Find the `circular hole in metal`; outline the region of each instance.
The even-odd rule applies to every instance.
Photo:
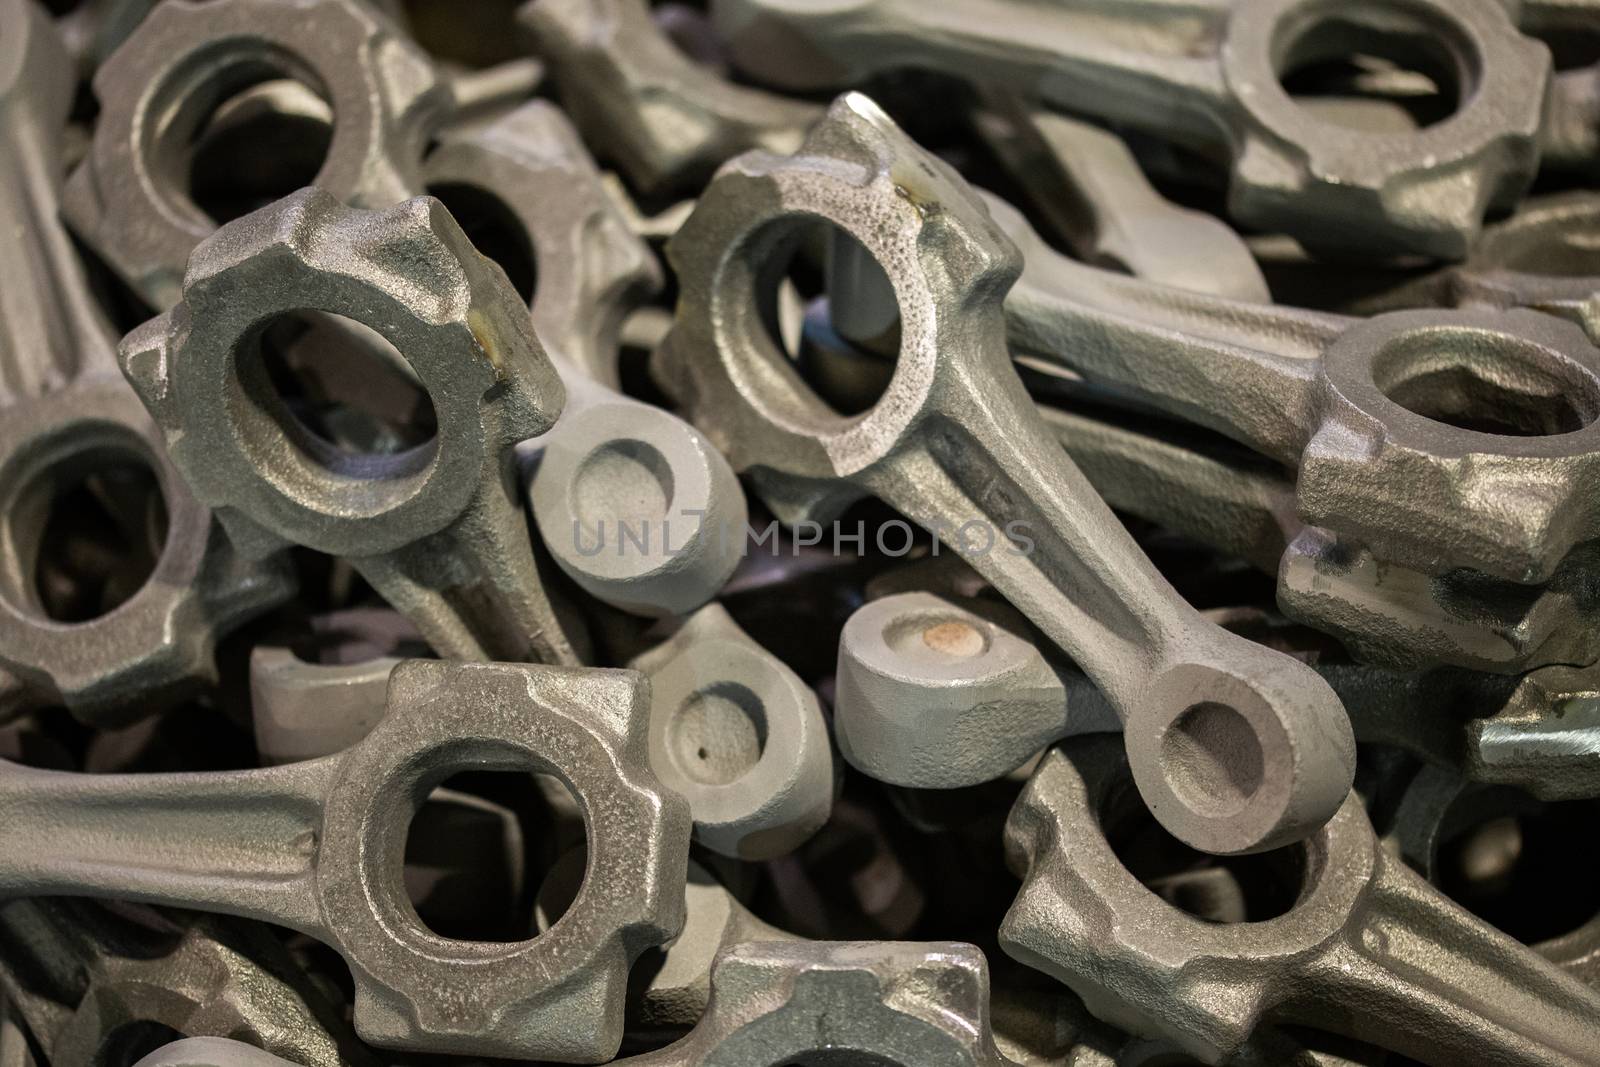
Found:
[[[240,379],[270,396],[301,430],[347,457],[394,456],[411,453],[434,441],[438,420],[430,397],[396,348],[378,332],[351,318],[322,311],[302,310],[276,316],[259,328],[238,353]]]
[[[1245,856],[1214,856],[1197,851],[1169,834],[1151,815],[1131,781],[1111,791],[1099,816],[1102,828],[1116,856],[1134,877],[1171,906],[1210,923],[1225,924],[1260,922],[1288,913],[1295,905],[1307,881],[1309,858],[1304,843]]]
[[[1278,41],[1275,59],[1281,85],[1292,99],[1324,121],[1370,133],[1406,134],[1442,122],[1455,114],[1477,85],[1477,73],[1463,57],[1476,56],[1471,45],[1448,20],[1393,4],[1374,5],[1358,1],[1340,8],[1325,7],[1286,26]]]
[[[240,89],[222,101],[199,124],[188,167],[188,195],[196,207],[219,225],[247,214],[315,182],[331,144],[334,118],[326,93],[312,81],[262,75],[265,79]]]
[[[1534,344],[1509,335],[1460,328],[1419,329],[1397,335],[1381,349],[1371,366],[1375,385],[1388,399],[1421,417],[1460,429],[1499,436],[1527,437],[1557,435],[1582,429],[1600,416],[1600,388],[1593,377],[1568,358]]]
[[[503,943],[529,940],[539,932],[534,920],[536,895],[563,855],[587,842],[579,801],[556,775],[511,771],[469,771],[456,774],[431,791],[412,817],[405,843],[403,878],[406,896],[419,921],[437,936],[460,941]]]
[[[900,1062],[874,1053],[845,1048],[831,1048],[804,1053],[797,1057],[789,1057],[773,1067],[908,1067]]]
[[[8,599],[60,623],[82,623],[104,616],[128,601],[148,582],[166,545],[169,512],[157,477],[141,448],[102,443],[62,456],[31,474],[13,499],[5,519],[17,566],[6,581]]]
[[[1161,744],[1161,764],[1170,785],[1181,801],[1193,811],[1210,818],[1226,818],[1244,809],[1265,780],[1264,756],[1254,728],[1240,712],[1222,703],[1202,702],[1187,709],[1167,729]]]
[[[862,415],[877,403],[889,384],[900,349],[900,311],[893,287],[881,266],[860,242],[833,222],[814,216],[781,222],[759,237],[761,265],[755,279],[756,305],[767,343],[795,370],[811,393],[837,415],[847,418]]]
[[[675,492],[675,481],[669,460],[656,448],[647,442],[635,439],[615,439],[606,442],[586,456],[574,476],[570,488],[575,514],[587,530],[601,532],[607,528],[614,528],[620,545],[624,527],[643,539],[648,546],[651,529],[658,529],[669,516]]]
[[[427,192],[443,204],[478,251],[501,267],[525,302],[532,304],[537,290],[537,256],[530,237],[514,213],[499,196],[477,185],[459,182],[443,182],[428,185]]]
[[[1446,816],[1435,860],[1439,887],[1459,904],[1512,937],[1530,944],[1562,936],[1600,916],[1600,898],[1592,881],[1573,876],[1572,842],[1584,839],[1600,816],[1600,801],[1540,802],[1516,790],[1497,790],[1487,796],[1467,794]]]
[[[667,744],[675,763],[686,777],[699,784],[711,786],[729,785],[748,774],[760,762],[767,737],[767,724],[764,703],[754,691],[738,682],[720,682],[695,691],[674,711],[667,727]]]

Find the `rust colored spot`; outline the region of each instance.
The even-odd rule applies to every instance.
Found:
[[[922,636],[924,643],[931,649],[942,654],[958,658],[969,658],[980,653],[985,645],[982,634],[970,624],[960,621],[948,621],[935,624],[924,630]]]

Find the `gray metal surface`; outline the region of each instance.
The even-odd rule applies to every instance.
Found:
[[[1259,921],[1219,925],[1205,922],[1156,897],[1122,864],[1106,835],[1127,812],[1129,777],[1113,740],[1083,737],[1049,753],[1019,800],[1007,825],[1007,856],[1025,882],[999,933],[1005,952],[1069,984],[1100,1017],[1140,1034],[1168,1039],[1205,1063],[1223,1063],[1264,1023],[1294,1022],[1358,1036],[1426,1063],[1587,1064],[1600,1044],[1600,996],[1533,952],[1474,918],[1384,851],[1354,794],[1294,860],[1302,882],[1286,913]]]
[[[618,335],[624,316],[663,284],[659,266],[646,244],[631,233],[575,130],[558,109],[536,100],[485,124],[446,138],[426,161],[429,186],[467,187],[491,197],[513,215],[534,262],[550,267],[536,276],[532,324],[567,387],[567,403],[555,428],[518,448],[519,462],[527,473],[530,510],[554,561],[586,592],[619,608],[647,615],[684,614],[711,599],[738,563],[747,513],[743,493],[724,458],[693,428],[665,411],[618,393]]]
[[[1026,622],[993,603],[917,592],[891,595],[870,602],[852,614],[840,636],[834,719],[839,752],[854,766],[877,779],[897,785],[929,789],[957,788],[991,781],[1017,769],[1055,741],[1074,734],[1121,730],[1121,721],[1079,671],[1051,663],[1027,637]]]
[[[711,1003],[695,1029],[681,1041],[659,1051],[618,1061],[631,1067],[774,1067],[811,1061],[929,1067],[1002,1067],[1009,1062],[996,1051],[988,1019],[989,982],[986,961],[974,946],[956,943],[904,943],[750,942],[720,955],[711,974]]]
[[[1600,1067],[1600,896],[1580,872],[1600,800],[1600,515],[1593,504],[1600,389],[1600,0],[479,0],[0,0],[0,426],[0,1067],[474,1067],[486,1058],[659,1067],[1396,1067],[1403,1064]]]
[[[1180,6],[1157,1],[1064,0],[1046,5],[1022,2],[930,6],[910,0],[863,0],[819,5],[789,0],[718,0],[713,9],[739,63],[765,80],[789,88],[846,88],[877,72],[906,67],[934,69],[1007,88],[1036,101],[1148,130],[1230,162],[1229,209],[1238,220],[1260,228],[1287,230],[1312,246],[1371,252],[1403,250],[1456,259],[1465,255],[1487,209],[1515,201],[1534,173],[1551,60],[1545,46],[1519,33],[1505,6],[1493,0],[1411,0],[1333,8],[1302,0],[1212,0]],[[1389,38],[1388,48],[1414,57],[1419,66],[1447,69],[1466,87],[1448,120],[1400,135],[1363,133],[1298,106],[1279,80],[1288,63],[1338,57],[1372,37]]]
[[[160,4],[95,72],[95,94],[101,106],[91,152],[69,181],[62,206],[71,226],[153,306],[165,309],[178,301],[188,256],[216,227],[216,222],[196,207],[184,182],[193,142],[210,107],[251,86],[273,78],[299,80],[327,103],[334,117],[332,135],[315,183],[340,199],[362,207],[385,207],[417,193],[423,143],[452,107],[450,91],[423,53],[374,7],[359,0],[227,0],[223,4],[176,0]]]
[[[355,1028],[378,1046],[591,1063],[614,1055],[622,1036],[621,997],[629,965],[643,950],[674,937],[683,923],[683,887],[690,823],[683,800],[661,788],[649,769],[644,687],[636,674],[565,668],[409,661],[391,674],[388,712],[370,735],[340,755],[263,770],[159,775],[78,775],[0,763],[0,896],[46,894],[108,897],[217,911],[272,922],[324,941],[344,956],[355,982]],[[557,774],[579,799],[584,815],[589,860],[582,888],[562,920],[539,938],[501,945],[441,938],[422,925],[399,883],[407,828],[421,798],[452,774],[469,768]]]
[[[560,88],[567,108],[603,158],[615,163],[634,185],[650,196],[700,184],[725,160],[746,149],[759,147],[786,152],[797,148],[807,126],[821,115],[817,107],[730,83],[680,52],[652,19],[646,0],[535,0],[523,6],[519,16]]]
[[[119,352],[124,371],[164,432],[170,455],[199,497],[215,509],[242,552],[259,559],[294,543],[348,558],[389,602],[406,614],[441,655],[573,663],[582,658],[582,622],[563,615],[546,595],[533,555],[513,476],[511,453],[516,443],[550,429],[564,404],[564,389],[527,321],[526,310],[501,270],[479,255],[438,202],[422,197],[378,213],[345,208],[321,190],[308,189],[222,228],[197,250],[186,277],[183,302],[124,338]],[[235,355],[258,340],[263,322],[305,308],[345,314],[387,338],[419,379],[437,414],[435,439],[403,452],[353,456],[309,430],[285,407],[261,364]]]
[[[956,531],[969,521],[989,531],[989,550],[963,554],[1097,682],[1124,720],[1141,788],[1172,832],[1210,851],[1260,850],[1308,834],[1329,816],[1350,779],[1354,753],[1347,722],[1333,695],[1304,667],[1204,623],[1163,581],[1049,434],[1015,376],[1002,338],[1001,299],[1020,269],[1016,248],[999,232],[975,191],[908,139],[871,101],[854,93],[838,100],[795,157],[748,154],[721,170],[667,250],[683,289],[673,329],[656,352],[658,374],[704,432],[753,483],[773,512],[788,522],[831,518],[856,498],[876,495],[962,550]],[[782,257],[783,218],[819,216],[846,230],[884,267],[900,305],[901,352],[893,380],[872,410],[850,419],[825,406],[777,355],[762,325],[755,281],[759,265]],[[1194,749],[1181,739],[1163,749],[1164,736],[1188,737],[1198,717],[1217,717],[1226,737],[1201,730]],[[1030,553],[997,541],[1021,527],[1035,543]],[[1207,752],[1206,736],[1217,738],[1226,754]],[[1246,762],[1229,766],[1235,744]]]
[[[0,990],[52,1064],[86,1067],[117,1061],[146,1034],[161,1028],[196,1036],[246,1035],[255,1046],[308,1067],[337,1067],[375,1063],[334,1007],[270,933],[251,925],[215,916],[168,917],[149,910],[119,912],[88,901],[27,899],[0,904]]]
[[[1011,95],[995,92],[980,104],[973,123],[976,131],[1026,187],[1038,211],[1080,260],[1174,287],[1264,303],[1271,299],[1267,284],[1247,244],[1228,225],[1206,213],[1171,202],[1151,185],[1133,151],[1119,135],[1086,121],[1032,106]]]
[[[987,203],[1009,235],[1023,245],[1026,268],[1006,302],[1010,341],[1018,350],[1061,364],[1100,384],[1121,387],[1159,409],[1226,435],[1297,471],[1296,501],[1302,518],[1372,549],[1380,558],[1437,573],[1451,567],[1469,567],[1520,582],[1544,581],[1577,543],[1594,538],[1586,473],[1600,429],[1600,354],[1577,326],[1523,310],[1411,310],[1359,320],[1316,312],[1250,304],[1133,281],[1075,263],[1045,247],[1017,212],[992,197]]]
[[[57,214],[60,186],[60,127],[72,102],[73,70],[54,28],[39,8],[23,0],[7,0],[0,17],[0,226],[11,248],[0,260],[0,515],[0,721],[32,708],[66,705],[87,722],[114,724],[162,710],[216,682],[215,639],[293,594],[293,580],[284,566],[240,560],[169,461],[158,433],[117,369],[113,335]],[[42,555],[61,497],[84,484],[97,493],[130,542],[147,546],[153,559],[147,577],[107,610],[104,595],[91,615],[63,618],[53,614],[41,594]],[[140,471],[153,483],[151,499],[118,483],[112,469]],[[116,562],[104,564],[106,582],[116,582]]]
[[[794,850],[828,821],[836,786],[827,726],[816,694],[784,663],[744,633],[720,605],[712,604],[689,616],[671,638],[632,660],[630,666],[645,673],[651,681],[650,747],[653,770],[666,786],[687,799],[694,816],[696,841],[717,853],[747,860],[767,860]]]

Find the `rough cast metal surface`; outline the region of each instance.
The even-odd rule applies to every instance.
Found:
[[[1287,615],[1334,635],[1362,659],[1408,670],[1446,664],[1499,673],[1518,673],[1540,666],[1592,662],[1600,653],[1600,633],[1592,624],[1597,605],[1589,579],[1594,549],[1581,545],[1559,565],[1548,582],[1529,586],[1461,567],[1433,575],[1376,556],[1299,520],[1294,483],[1280,465],[1223,441],[1186,440],[1182,429],[1160,436],[1108,418],[1041,404],[1040,411],[1070,455],[1109,504],[1247,560],[1278,578],[1277,604]]]
[[[256,1046],[306,1067],[344,1067],[375,1062],[334,1007],[277,940],[262,928],[216,916],[169,917],[148,909],[117,911],[89,901],[24,899],[0,905],[0,989],[43,1048],[50,1063],[68,1067],[92,1067],[120,1056],[131,1033],[157,1026],[190,1035],[247,1035]],[[63,984],[42,979],[46,976],[70,976]]]
[[[598,1063],[615,1054],[622,1037],[622,1000],[629,967],[640,953],[675,936],[683,922],[683,884],[690,828],[688,806],[660,786],[649,769],[644,686],[636,673],[569,668],[409,661],[392,672],[388,713],[369,736],[340,755],[263,770],[151,775],[79,775],[0,763],[0,895],[80,895],[169,904],[256,918],[308,934],[340,952],[355,978],[355,1029],[375,1046]],[[400,882],[410,818],[433,787],[464,769],[539,772],[557,775],[580,800],[589,862],[580,892],[559,923],[533,940],[505,944],[443,939],[421,924]]]
[[[388,601],[407,615],[439,654],[470,658],[578,663],[584,640],[580,622],[565,616],[544,592],[513,478],[512,451],[517,443],[551,428],[562,407],[565,393],[503,271],[481,256],[436,200],[420,197],[379,213],[346,208],[321,190],[306,189],[228,225],[200,245],[191,261],[181,304],[125,337],[119,350],[123,369],[160,425],[173,461],[249,557],[264,558],[293,543],[349,559]],[[437,414],[437,434],[423,445],[390,454],[352,454],[306,428],[280,398],[260,355],[262,327],[275,317],[306,309],[347,316],[385,337],[415,374]]]
[[[1096,382],[1128,389],[1152,405],[1240,441],[1298,472],[1296,501],[1302,518],[1369,548],[1380,558],[1433,572],[1467,566],[1519,582],[1544,581],[1575,546],[1600,532],[1591,506],[1590,471],[1600,434],[1600,354],[1577,326],[1540,313],[1476,309],[1399,311],[1364,319],[1247,303],[1156,286],[1075,263],[1047,248],[1016,210],[991,197],[990,206],[1009,235],[1023,246],[1026,267],[1007,301],[1008,334],[1015,349],[1066,366]]]
[[[820,5],[799,0],[718,0],[713,8],[741,66],[787,88],[844,88],[880,71],[909,67],[936,69],[1003,86],[1035,100],[1149,131],[1231,161],[1229,207],[1237,219],[1263,229],[1291,231],[1309,245],[1376,252],[1404,250],[1457,259],[1465,255],[1487,209],[1516,201],[1534,173],[1551,60],[1545,45],[1519,33],[1504,5],[1491,0],[1375,0],[1334,8],[1307,0],[1223,0],[1179,7],[1156,0],[1075,0],[1053,5],[1018,2],[930,6],[910,0],[854,0]],[[1386,136],[1353,129],[1299,106],[1279,81],[1285,67],[1343,55],[1351,42],[1381,37],[1470,85],[1448,120]]]
[[[736,946],[751,942],[773,942],[800,939],[758,918],[704,868],[690,860],[685,892],[686,916],[682,933],[662,951],[661,962],[637,1000],[637,1023],[648,1033],[679,1034],[694,1027],[704,1016],[711,998],[712,974],[718,958]]]
[[[1287,912],[1257,922],[1210,924],[1160,899],[1127,870],[1107,837],[1128,821],[1131,782],[1114,740],[1082,737],[1048,753],[1011,814],[1006,830],[1007,860],[1025,883],[999,931],[1005,952],[1064,981],[1102,1018],[1138,1034],[1170,1040],[1206,1063],[1223,1063],[1265,1022],[1293,1022],[1352,1035],[1428,1063],[1588,1064],[1600,1042],[1600,995],[1450,901],[1384,850],[1354,794],[1334,818],[1286,859],[1303,881]]]
[[[528,473],[530,509],[553,560],[586,592],[624,610],[650,615],[685,614],[709,600],[725,582],[739,560],[747,514],[743,493],[725,459],[691,426],[662,409],[627,398],[618,392],[618,333],[624,316],[662,285],[660,268],[647,245],[630,231],[575,130],[557,108],[536,100],[483,125],[446,137],[426,162],[430,189],[470,189],[492,198],[510,213],[533,261],[552,268],[537,274],[532,302],[532,325],[567,387],[567,403],[554,430],[521,446],[518,461]]]
[[[694,815],[696,841],[715,852],[746,860],[767,860],[793,851],[828,821],[836,786],[828,729],[817,696],[789,667],[742,631],[721,605],[711,604],[690,615],[671,638],[631,661],[630,666],[649,675],[652,695],[650,737],[652,767],[665,786],[686,798]]]
[[[1503,308],[1525,307],[1566,318],[1582,326],[1592,340],[1600,341],[1600,265],[1593,252],[1600,239],[1600,195],[1585,189],[1528,199],[1511,217],[1488,226],[1464,262],[1436,270],[1383,293],[1356,302],[1351,309],[1366,314],[1422,306],[1485,306]]]
[[[333,120],[331,139],[314,184],[355,207],[386,207],[420,191],[420,159],[425,140],[450,112],[451,92],[426,55],[373,6],[354,0],[173,0],[157,6],[95,74],[95,95],[101,106],[91,151],[69,180],[63,210],[72,227],[153,306],[165,309],[178,301],[188,256],[218,225],[195,204],[185,181],[194,143],[212,108],[245,89],[273,78],[298,80],[329,106]]]
[[[58,215],[61,126],[73,99],[73,69],[50,21],[26,0],[6,0],[0,12],[0,224],[11,249],[0,261],[0,515],[0,721],[30,708],[65,705],[87,722],[109,725],[160,711],[216,681],[212,650],[217,637],[288,597],[294,589],[290,574],[276,562],[253,564],[240,560],[166,457],[160,436],[116,367],[114,340]],[[39,570],[49,521],[62,494],[86,482],[125,506],[113,508],[113,518],[130,524],[129,540],[148,542],[155,562],[147,578],[111,609],[85,618],[54,618],[41,599]],[[105,468],[120,466],[148,472],[165,515],[164,530],[145,499],[122,487]]]
[[[711,999],[705,1014],[688,1037],[662,1050],[617,1061],[630,1067],[776,1067],[812,1061],[914,1067],[1004,1067],[1011,1062],[997,1052],[988,1019],[989,977],[984,955],[971,945],[952,943],[866,942],[750,942],[733,947],[718,957],[711,975]]]
[[[1029,199],[1080,260],[1174,287],[1263,302],[1271,300],[1268,285],[1246,242],[1226,223],[1206,213],[1171,202],[1152,186],[1133,151],[1121,137],[1090,122],[1030,106],[1013,96],[995,92],[980,104],[974,119],[975,130],[1027,187]]]
[[[249,669],[252,728],[257,750],[265,766],[330,755],[348,748],[369,734],[383,714],[390,672],[403,659],[425,653],[418,633],[396,613],[367,608],[333,612],[310,619],[311,645],[309,649],[263,639],[251,651]]]
[[[660,290],[664,279],[658,262],[646,243],[633,235],[614,200],[608,196],[592,158],[565,114],[547,101],[532,101],[499,114],[490,121],[447,131],[425,160],[424,175],[428,187],[467,187],[492,197],[512,216],[537,270],[530,304],[535,331],[554,361],[614,390],[618,387],[617,349],[619,329],[626,315]]]
[[[1121,723],[1097,690],[1077,671],[1050,663],[1027,637],[1027,623],[992,602],[915,592],[887,596],[862,606],[846,622],[839,644],[834,723],[839,751],[852,765],[882,781],[915,788],[958,788],[998,779],[1019,767],[1054,741],[1073,734],[1121,730]]]
[[[628,664],[650,678],[650,761],[656,777],[690,804],[696,841],[715,852],[745,860],[766,860],[791,852],[827,821],[836,789],[832,750],[818,698],[791,670],[742,631],[720,605],[709,605],[685,619],[673,635]],[[371,635],[346,654],[332,648],[326,662],[306,662],[284,647],[257,646],[251,662],[252,717],[258,745],[266,762],[279,763],[330,755],[364,738],[382,717],[389,674],[400,660],[384,651],[383,620],[344,613],[316,621],[319,639],[332,642],[362,632]],[[357,662],[338,662],[342,654],[357,658]]]
[[[822,114],[816,106],[733,84],[685,56],[656,24],[646,0],[536,0],[523,6],[519,16],[546,62],[572,116],[602,156],[616,164],[645,195],[658,195],[702,183],[721,162],[744,150],[758,147],[780,152],[794,151],[808,126]]]
[[[875,495],[941,536],[1095,679],[1123,720],[1141,787],[1164,826],[1209,852],[1260,850],[1308,834],[1334,811],[1349,783],[1355,754],[1347,720],[1332,693],[1305,667],[1208,625],[1168,587],[1049,434],[1010,366],[1001,324],[1002,298],[1019,271],[1017,251],[993,223],[978,196],[949,169],[908,140],[867,98],[852,93],[838,100],[793,158],[750,153],[722,169],[667,250],[682,287],[677,319],[656,354],[659,375],[709,437],[752,482],[781,520],[828,518],[859,497]],[[763,323],[757,277],[782,257],[796,218],[819,217],[841,227],[876,259],[891,281],[900,308],[902,348],[893,378],[877,405],[861,416],[843,417],[822,403],[777,354]],[[1030,539],[1030,552],[1004,539],[1019,531]],[[987,532],[986,543],[961,528],[965,523]]]
[[[1525,791],[1473,782],[1450,766],[1429,765],[1416,770],[1400,791],[1384,833],[1385,842],[1414,870],[1437,885],[1445,865],[1444,850],[1478,831],[1489,831],[1467,845],[1468,849],[1484,841],[1483,851],[1469,852],[1468,873],[1482,872],[1491,880],[1499,870],[1491,852],[1496,832],[1512,820],[1521,836],[1523,823],[1546,817],[1547,807]],[[1588,986],[1600,985],[1600,916],[1594,916],[1572,928],[1530,944],[1531,948]]]

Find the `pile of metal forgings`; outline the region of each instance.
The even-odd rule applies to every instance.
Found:
[[[1600,1064],[1600,26],[1598,0],[585,0],[89,0],[0,3],[0,1067],[447,1067],[489,1060],[666,1067],[1310,1067]]]

